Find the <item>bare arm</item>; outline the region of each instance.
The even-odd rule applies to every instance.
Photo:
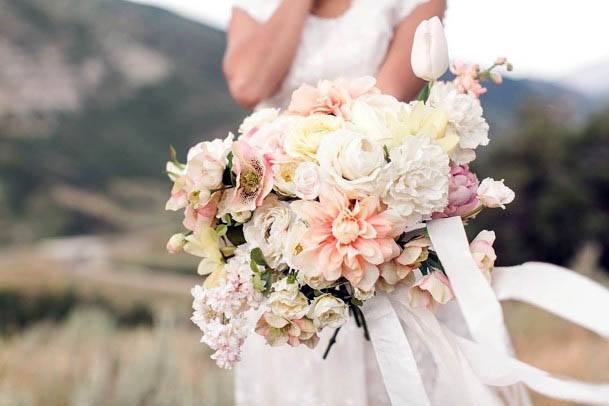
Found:
[[[283,80],[289,70],[298,47],[305,20],[313,6],[314,0],[284,0],[269,20],[264,23],[259,23],[241,9],[234,8],[228,31],[228,42],[223,64],[223,68],[230,92],[238,103],[247,109],[252,108],[259,102],[274,93]]]
[[[392,95],[400,100],[404,100],[408,101],[413,99],[424,85],[423,81],[415,76],[411,67],[411,50],[415,31],[419,23],[423,20],[436,16],[443,17],[446,6],[446,0],[433,0],[416,8],[413,13],[408,16],[396,27],[394,37],[384,62],[379,71],[378,78],[378,87],[385,93]]]

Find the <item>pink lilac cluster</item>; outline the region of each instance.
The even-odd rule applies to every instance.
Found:
[[[479,182],[477,176],[469,170],[469,165],[459,165],[451,163],[449,187],[448,200],[448,205],[443,212],[433,214],[433,218],[440,218],[456,216],[464,216],[472,212],[479,206],[480,202],[478,198],[478,190]]]
[[[248,310],[257,308],[262,300],[260,293],[253,288],[251,271],[242,256],[235,256],[226,264],[226,280],[217,287],[209,287],[195,286],[191,291],[193,298],[193,315],[191,319],[203,332],[201,341],[216,351],[211,358],[215,360],[218,366],[229,369],[240,360],[240,349],[249,331],[246,315]]]

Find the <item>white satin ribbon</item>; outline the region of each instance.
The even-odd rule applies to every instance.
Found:
[[[609,308],[609,291],[600,285],[581,275],[561,267],[547,263],[529,262],[518,266],[497,268],[493,272],[493,288],[499,300],[518,300],[536,306],[596,333],[609,340],[609,319],[607,315]]]
[[[381,373],[392,405],[397,406],[403,405],[428,406],[430,402],[424,388],[421,376],[409,343],[398,318],[387,296],[377,295],[365,303],[364,309],[372,344],[374,348]]]
[[[503,314],[498,300],[519,300],[538,306],[603,336],[609,339],[609,321],[599,309],[609,309],[609,292],[597,284],[567,270],[549,264],[529,263],[514,267],[495,269],[493,291],[473,260],[460,217],[432,221],[428,226],[430,238],[450,280],[457,300],[474,341],[459,336],[440,324],[434,315],[426,309],[414,309],[409,306],[407,290],[399,289],[389,295],[379,295],[367,302],[364,309],[368,320],[371,337],[386,387],[393,405],[427,405],[431,402],[423,388],[422,379],[416,365],[412,351],[403,329],[407,329],[417,335],[428,347],[438,368],[438,374],[442,397],[432,399],[433,404],[495,405],[502,403],[495,393],[488,390],[489,386],[504,388],[523,382],[530,388],[550,397],[597,405],[609,405],[609,385],[595,385],[554,377],[542,370],[531,366],[512,357],[503,320]],[[508,404],[525,404],[529,401],[517,390],[512,390],[507,397]]]
[[[427,228],[433,247],[439,258],[450,281],[453,292],[462,312],[471,335],[476,341],[490,346],[502,351],[507,351],[506,336],[501,306],[488,282],[474,261],[470,251],[467,237],[460,217],[451,217],[430,221]]]

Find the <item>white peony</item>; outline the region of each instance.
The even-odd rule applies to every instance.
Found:
[[[309,162],[303,162],[298,165],[294,173],[293,184],[293,191],[296,196],[304,200],[314,200],[319,196],[320,188],[320,179],[319,168],[316,164]]]
[[[279,109],[269,108],[265,108],[257,111],[245,118],[239,128],[239,134],[246,134],[266,124],[271,122],[277,118],[279,114]]]
[[[295,282],[291,283],[288,282],[288,278],[284,278],[272,284],[273,291],[270,295],[267,301],[267,305],[269,308],[275,315],[283,317],[289,320],[299,319],[305,316],[309,311],[309,306],[308,299],[300,292],[298,283]]]
[[[389,210],[403,219],[408,219],[411,224],[415,223],[437,211],[442,211],[447,204],[449,180],[449,159],[440,146],[431,143],[427,137],[406,137],[403,144],[390,150],[390,162],[384,170],[383,177],[383,182],[385,189],[382,195],[382,201],[388,206]]]
[[[318,329],[322,329],[326,327],[337,328],[343,325],[346,321],[348,317],[348,307],[342,300],[330,294],[325,294],[315,298],[311,305],[308,317],[313,320],[314,324]]]
[[[496,181],[491,178],[485,178],[480,184],[477,192],[479,201],[486,207],[491,208],[500,208],[505,209],[505,205],[511,203],[515,197],[515,193],[508,187],[504,185],[504,180]]]
[[[459,139],[459,145],[451,154],[451,159],[458,164],[464,164],[470,162],[475,159],[475,149],[481,145],[487,145],[489,141],[488,134],[489,130],[489,126],[483,116],[483,111],[478,99],[471,95],[460,93],[453,83],[436,82],[431,89],[428,101],[429,106],[442,110],[448,116],[447,136],[457,135]]]
[[[350,198],[354,198],[376,194],[378,190],[381,171],[385,163],[384,152],[381,145],[366,138],[363,134],[350,130],[343,129],[335,132],[325,138],[320,145],[317,155],[322,175],[322,180],[340,191]]]
[[[266,198],[261,206],[256,209],[250,221],[244,224],[243,229],[244,237],[251,248],[258,247],[260,248],[269,266],[275,268],[284,263],[283,256],[284,245],[289,228],[294,219],[294,214],[287,203],[279,201],[276,195],[271,194]]]

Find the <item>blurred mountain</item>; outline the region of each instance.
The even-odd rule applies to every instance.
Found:
[[[31,239],[44,235],[87,232],[106,228],[115,229],[146,221],[144,213],[155,213],[158,218],[168,186],[163,174],[168,145],[173,144],[183,158],[187,147],[201,139],[222,136],[230,129],[235,129],[244,112],[230,99],[221,75],[221,60],[225,44],[224,33],[157,8],[116,0],[0,0],[0,227],[7,231],[0,235],[0,240]],[[483,101],[495,136],[500,136],[518,125],[517,110],[533,102],[543,103],[557,115],[580,117],[589,110],[589,100],[578,92],[545,82],[506,79],[504,85],[490,88]]]
[[[569,87],[587,95],[591,97],[607,100],[609,100],[609,60],[585,67],[574,72],[562,79],[562,83]]]

